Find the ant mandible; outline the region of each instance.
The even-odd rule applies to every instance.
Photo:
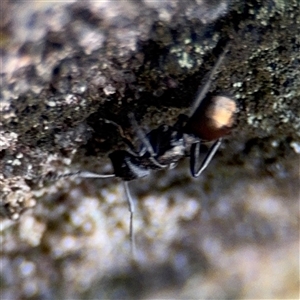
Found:
[[[133,114],[129,114],[130,121],[142,145],[138,151],[128,139],[126,139],[119,125],[111,121],[106,121],[118,127],[123,138],[128,146],[128,150],[116,150],[109,154],[110,159],[114,170],[114,174],[99,174],[86,171],[81,171],[54,176],[52,179],[58,179],[63,177],[76,176],[84,178],[105,178],[120,177],[123,181],[130,214],[130,236],[132,251],[134,252],[135,246],[133,230],[133,225],[134,203],[129,190],[128,182],[149,175],[152,170],[164,169],[173,167],[183,157],[190,156],[190,170],[193,177],[198,177],[206,168],[212,159],[221,144],[223,136],[229,133],[234,124],[237,105],[235,100],[229,97],[221,95],[206,97],[214,76],[229,49],[227,45],[209,73],[206,82],[199,90],[198,95],[191,109],[190,116],[180,115],[176,123],[172,126],[162,125],[146,134],[143,131],[137,123]],[[201,141],[215,141],[202,162],[199,167],[200,146]]]

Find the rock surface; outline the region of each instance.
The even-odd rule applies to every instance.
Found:
[[[47,2],[2,2],[1,39],[0,158],[0,189],[2,221],[1,274],[3,299],[52,298],[184,298],[292,298],[296,296],[298,272],[299,214],[300,92],[299,34],[300,18],[299,1],[144,1]],[[238,100],[239,110],[236,127],[203,177],[193,181],[189,176],[187,162],[168,172],[158,172],[149,178],[132,183],[132,193],[138,200],[135,222],[139,263],[133,265],[129,259],[128,210],[122,187],[117,180],[90,180],[66,179],[55,182],[37,179],[46,174],[80,169],[107,173],[111,172],[107,153],[125,147],[117,129],[103,120],[111,120],[119,124],[127,136],[135,138],[127,116],[132,111],[143,128],[150,130],[164,123],[172,125],[179,114],[187,112],[205,75],[219,56],[226,41],[230,41],[230,50],[210,90],[230,93]],[[7,218],[20,219],[15,223]]]

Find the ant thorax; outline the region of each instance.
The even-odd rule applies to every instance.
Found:
[[[166,165],[174,164],[183,157],[185,156],[185,152],[186,148],[185,141],[183,136],[183,132],[181,130],[177,130],[174,126],[162,125],[161,126],[153,130],[146,135],[146,137],[149,141],[153,149],[155,155],[155,159],[161,164]],[[150,156],[150,152],[146,152],[146,157]],[[154,164],[153,169],[157,168]]]

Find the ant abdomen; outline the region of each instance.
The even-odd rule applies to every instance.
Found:
[[[187,133],[193,134],[202,140],[209,141],[217,140],[230,133],[235,121],[235,117],[237,108],[237,105],[235,100],[226,96],[216,95],[217,96],[207,97],[201,102],[199,106],[194,113],[190,118],[187,123],[184,130]]]

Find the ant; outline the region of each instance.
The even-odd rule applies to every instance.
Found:
[[[134,252],[135,244],[133,230],[133,225],[134,203],[129,189],[128,182],[132,180],[144,177],[150,174],[152,170],[157,170],[169,168],[173,168],[182,157],[190,156],[190,170],[193,177],[198,177],[207,167],[220,146],[222,141],[223,136],[229,133],[233,126],[235,121],[235,115],[237,108],[237,104],[235,100],[229,97],[221,95],[207,96],[213,78],[225,56],[228,50],[227,45],[209,73],[205,84],[199,90],[198,95],[191,109],[190,117],[185,115],[179,115],[178,119],[173,126],[162,125],[146,134],[142,130],[135,119],[133,114],[128,114],[131,124],[141,143],[141,148],[137,151],[133,145],[124,135],[121,127],[112,121],[107,121],[118,128],[123,139],[128,146],[128,150],[116,150],[109,154],[110,159],[114,170],[114,174],[100,174],[83,171],[74,172],[50,177],[53,179],[58,179],[63,177],[74,176],[85,178],[105,178],[120,177],[123,181],[130,214],[130,226],[129,230],[132,252]],[[210,142],[215,141],[202,162],[199,167],[200,146],[202,141]]]

